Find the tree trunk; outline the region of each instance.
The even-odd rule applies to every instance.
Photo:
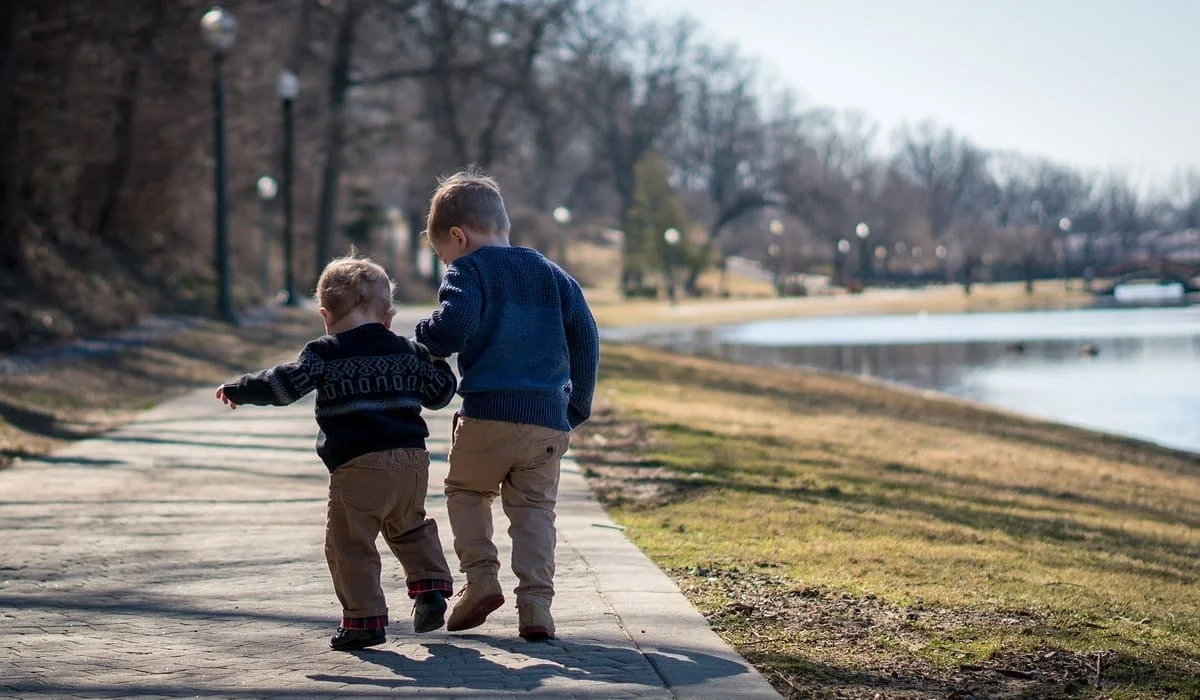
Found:
[[[19,258],[20,244],[18,221],[20,182],[20,173],[17,154],[18,138],[17,108],[15,91],[16,65],[16,19],[18,0],[9,0],[0,4],[0,267],[6,271],[14,268]]]
[[[108,190],[100,210],[97,222],[97,231],[102,240],[115,242],[119,236],[120,222],[120,203],[134,159],[134,118],[143,66],[152,50],[154,39],[160,29],[165,13],[165,0],[153,3],[151,18],[135,37],[135,46],[128,60],[115,110],[116,123],[113,136],[115,147],[115,156],[109,167],[106,179]]]
[[[684,290],[687,295],[693,297],[699,296],[698,279],[708,265],[714,246],[714,237],[710,237],[705,243],[700,252],[689,260],[687,276],[684,281]]]
[[[621,272],[621,290],[627,293],[633,290],[640,292],[644,281],[639,266],[631,265],[629,261],[632,253],[629,249],[630,237],[630,224],[629,213],[632,208],[634,200],[633,186],[625,187],[618,181],[617,185],[618,195],[621,207],[621,230],[625,233],[622,239]]]
[[[333,256],[332,251],[338,216],[338,198],[345,140],[344,110],[347,90],[350,86],[350,72],[356,24],[361,8],[358,3],[349,2],[344,10],[335,40],[334,57],[331,65],[329,101],[330,111],[324,139],[325,161],[322,168],[320,201],[316,237],[316,277]]]
[[[461,17],[449,2],[435,2],[430,11],[435,15],[437,36],[433,39],[435,46],[432,69],[432,80],[426,82],[427,98],[434,104],[431,113],[435,132],[444,139],[453,157],[453,168],[462,168],[472,164],[467,139],[459,125],[458,112],[459,103],[454,92],[454,63],[459,40],[457,34]]]

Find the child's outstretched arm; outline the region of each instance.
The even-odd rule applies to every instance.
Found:
[[[254,374],[248,374],[233,382],[227,383],[218,388],[217,397],[233,408],[241,404],[264,405],[288,405],[298,400],[314,389],[322,367],[322,360],[307,346],[295,362],[283,364]]]
[[[599,337],[595,320],[579,286],[574,280],[568,279],[566,304],[564,304],[564,327],[569,355],[570,376],[572,389],[568,405],[568,424],[574,429],[590,418],[592,400],[597,380],[599,357]]]
[[[414,343],[421,358],[421,400],[422,406],[428,409],[435,410],[442,408],[449,404],[457,389],[457,379],[453,371],[444,359],[432,357],[428,349],[418,343]]]
[[[426,346],[434,357],[448,357],[462,350],[478,328],[483,295],[477,272],[457,264],[450,264],[447,268],[439,290],[440,308],[429,317],[417,323],[414,336],[417,341]]]

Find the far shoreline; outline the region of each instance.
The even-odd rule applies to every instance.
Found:
[[[855,379],[892,391],[900,391],[921,397],[955,401],[962,404],[1061,427],[1089,432],[1097,435],[1171,452],[1192,459],[1200,458],[1200,450],[1157,440],[1151,436],[1134,434],[1065,418],[1043,415],[956,394],[946,390],[859,372],[844,371],[817,365],[762,362],[730,358],[714,352],[677,350],[669,342],[661,342],[668,336],[689,331],[704,331],[762,322],[796,320],[829,315],[823,314],[809,314],[802,316],[746,319],[741,321],[664,323],[633,326],[601,327],[601,341],[615,346],[624,345],[645,347],[683,357],[696,357],[734,363],[739,366],[818,374]],[[1148,306],[1096,307],[1096,311],[1128,310],[1133,311],[1179,307]],[[866,311],[841,316],[876,316],[903,315],[901,311],[889,315]],[[952,345],[959,341],[922,341],[913,345]],[[963,340],[964,344],[976,342],[999,346],[1004,340]],[[1071,307],[1044,311],[1088,311],[1094,307]],[[803,347],[837,347],[843,345],[861,346],[855,342],[827,345],[823,344]],[[881,347],[893,346],[893,343],[880,343]],[[952,314],[961,312],[948,311],[940,313]],[[1005,313],[998,310],[983,313]]]

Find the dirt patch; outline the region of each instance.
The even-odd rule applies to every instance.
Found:
[[[648,428],[639,422],[621,417],[608,400],[598,397],[594,401],[592,418],[577,430],[572,440],[572,455],[584,470],[584,475],[599,501],[607,506],[647,508],[665,505],[683,498],[703,487],[702,483],[682,472],[674,470],[647,456],[657,446]]]
[[[763,562],[759,571],[700,568],[667,570],[692,601],[726,601],[706,612],[711,625],[771,680],[775,688],[789,697],[866,698],[926,698],[933,696],[952,698],[1073,698],[1095,681],[1097,659],[1103,683],[1105,671],[1116,662],[1116,655],[1108,651],[1081,653],[1042,645],[1030,651],[993,653],[979,660],[968,650],[955,651],[945,640],[959,632],[1005,628],[1016,634],[1033,634],[1047,623],[1033,612],[1017,610],[971,610],[940,608],[917,601],[904,608],[870,596],[799,586],[771,572],[777,565]],[[936,645],[947,660],[938,665],[912,652]]]

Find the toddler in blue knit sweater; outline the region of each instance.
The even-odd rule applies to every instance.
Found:
[[[530,641],[554,638],[555,628],[550,609],[554,592],[555,510],[561,457],[568,447],[570,431],[589,418],[598,367],[599,343],[595,322],[576,280],[535,250],[509,245],[510,224],[499,188],[493,178],[465,171],[442,181],[432,198],[427,224],[427,238],[447,268],[439,292],[440,308],[416,326],[416,338],[436,356],[458,355],[462,407],[454,423],[446,485],[447,506],[457,555],[468,581],[446,624],[450,632],[477,627],[505,601],[497,576],[500,564],[492,535],[491,502],[500,495],[513,544],[511,566],[519,581],[515,590],[520,636]]]

